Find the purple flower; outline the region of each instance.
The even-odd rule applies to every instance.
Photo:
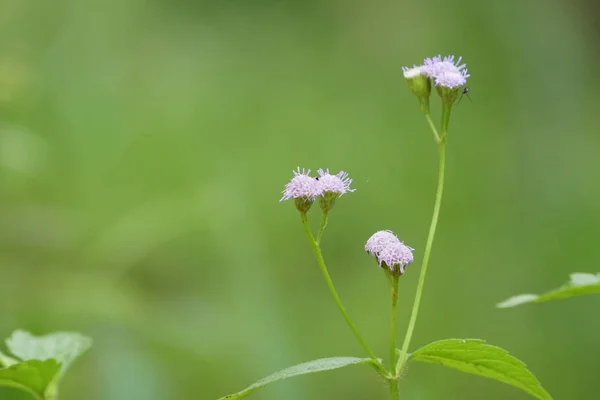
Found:
[[[317,178],[318,186],[319,205],[324,213],[328,213],[333,207],[337,199],[346,193],[355,191],[355,189],[350,189],[351,180],[346,172],[342,171],[335,175],[330,174],[328,170],[318,169],[319,177]]]
[[[391,231],[386,230],[384,231],[378,231],[369,238],[365,246],[365,250],[376,258],[380,267],[384,268],[384,266],[388,268],[393,272],[398,272],[404,274],[406,265],[412,263],[414,259],[412,252],[413,249],[403,244]]]
[[[469,75],[465,75],[458,73],[449,72],[445,72],[438,75],[435,79],[435,85],[445,87],[452,89],[466,85],[466,78]]]
[[[352,183],[352,179],[348,177],[348,175],[346,172],[342,171],[335,175],[330,174],[328,169],[324,171],[323,169],[319,169],[318,172],[319,176],[318,179],[319,195],[324,196],[330,193],[336,195],[336,197],[339,197],[346,193],[355,191],[355,189],[350,189],[350,184]]]
[[[414,259],[411,248],[400,242],[390,245],[380,252],[377,258],[379,262],[380,266],[385,265],[393,272],[398,268],[400,274],[405,274],[405,265],[412,263]]]
[[[313,202],[320,193],[321,191],[319,182],[314,178],[309,176],[311,170],[305,171],[304,169],[300,170],[300,166],[295,172],[293,170],[294,176],[286,186],[283,192],[283,197],[279,200],[282,201],[293,199],[301,199],[306,201]]]
[[[392,231],[388,230],[382,230],[384,231],[379,231],[372,235],[367,241],[365,246],[365,250],[373,256],[377,257],[379,253],[391,244],[400,242],[396,235]]]
[[[425,59],[421,71],[434,80],[436,86],[442,86],[452,88],[465,85],[466,83],[466,79],[470,76],[466,67],[466,64],[460,64],[462,57],[459,57],[458,60],[454,61],[454,56],[446,56],[443,58],[439,55],[434,57]]]

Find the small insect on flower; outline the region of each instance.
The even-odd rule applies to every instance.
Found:
[[[472,100],[469,95],[470,90],[469,87],[467,87],[465,86],[461,93],[461,95],[457,102],[457,105],[461,101],[463,96],[466,95],[469,99],[471,102]]]

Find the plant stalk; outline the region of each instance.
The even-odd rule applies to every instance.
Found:
[[[396,369],[396,353],[397,319],[397,311],[398,289],[399,275],[392,272],[386,271],[389,276],[391,303],[390,326],[390,338],[389,359],[390,365],[389,370],[391,375],[394,376],[396,375],[395,367]]]
[[[315,254],[319,266],[328,288],[338,308],[342,314],[346,322],[359,342],[368,354],[374,361],[379,372],[386,370],[362,337],[348,314],[339,297],[329,274],[319,245],[313,235],[306,214],[301,214],[302,223],[304,227],[306,234]]]
[[[388,380],[389,389],[390,395],[390,399],[393,400],[398,400],[399,396],[399,393],[398,380],[394,378]]]
[[[328,214],[327,212],[323,212],[319,229],[316,240],[316,243],[320,245],[323,234],[325,229],[327,225],[328,218]]]
[[[438,180],[435,200],[433,214],[431,222],[425,247],[421,270],[416,291],[415,298],[408,326],[395,372],[400,373],[404,364],[415,326],[423,291],[426,275],[439,216],[444,186],[445,164],[446,138],[446,130],[442,128],[442,135],[438,144],[439,158]]]
[[[386,270],[385,272],[388,278],[390,289],[391,303],[390,326],[389,368],[390,378],[388,379],[388,383],[390,391],[390,396],[391,400],[398,400],[399,393],[398,382],[396,374],[396,347],[397,325],[397,308],[398,292],[399,274]]]
[[[434,123],[429,113],[426,113],[425,115],[428,123],[434,135],[435,140],[438,145],[440,142],[440,138]]]

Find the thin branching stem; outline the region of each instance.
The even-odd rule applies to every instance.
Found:
[[[328,212],[323,212],[319,229],[316,240],[317,244],[319,244],[320,245],[324,231],[327,225],[328,217]]]
[[[338,308],[342,314],[347,324],[350,328],[361,345],[373,360],[376,366],[377,370],[381,373],[386,370],[362,337],[346,310],[339,297],[329,274],[319,245],[315,239],[309,224],[308,219],[306,214],[302,214],[301,217],[304,228],[308,239],[315,254],[319,266],[328,288]]]
[[[426,275],[439,216],[444,186],[445,164],[446,138],[446,130],[443,128],[441,137],[438,144],[439,158],[438,180],[435,200],[433,214],[431,222],[425,247],[423,259],[414,302],[410,318],[405,337],[397,364],[396,373],[400,374],[404,364],[415,326],[423,291]]]

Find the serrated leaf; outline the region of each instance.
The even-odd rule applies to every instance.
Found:
[[[27,361],[15,364],[7,368],[0,369],[0,386],[8,386],[21,389],[30,393],[38,399],[44,399],[48,387],[52,384],[54,379],[59,372],[60,366],[56,360],[49,359],[44,361],[36,360]]]
[[[270,383],[289,378],[306,374],[336,369],[351,365],[364,364],[375,364],[373,359],[367,358],[345,357],[333,357],[314,360],[293,366],[282,370],[268,376],[258,381],[239,392],[223,397],[217,400],[232,400],[245,396],[258,389]]]
[[[92,343],[91,339],[78,333],[72,332],[57,332],[42,336],[35,336],[23,330],[17,330],[5,341],[10,352],[15,356],[24,361],[31,360],[38,360],[55,359],[60,365],[59,379],[63,375],[75,358],[76,358],[90,347]]]
[[[447,339],[431,343],[410,354],[409,360],[436,363],[462,371],[494,379],[519,388],[539,399],[546,400],[552,399],[549,393],[545,391],[535,376],[526,368],[525,364],[501,348],[486,344],[484,340],[474,339]]]
[[[600,293],[600,274],[580,273],[574,273],[570,275],[570,281],[561,287],[541,295],[529,294],[525,294],[514,296],[502,302],[497,304],[497,308],[507,308],[528,303],[537,303],[587,294],[596,293]]]

